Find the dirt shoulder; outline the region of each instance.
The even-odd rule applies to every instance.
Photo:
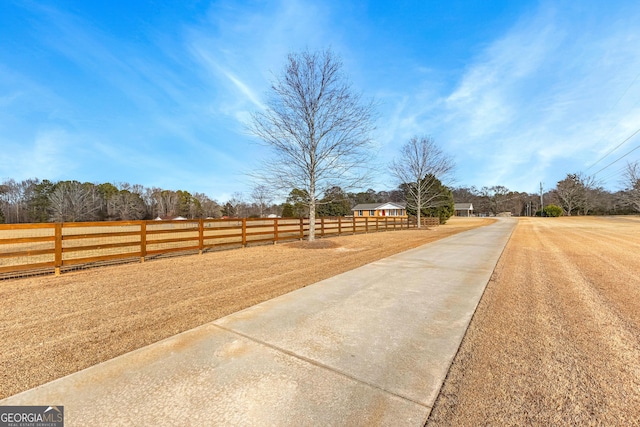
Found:
[[[253,247],[152,261],[144,263],[106,267],[62,275],[0,281],[0,335],[3,341],[0,356],[0,399],[72,373],[280,295],[399,252],[476,227],[489,224],[494,220],[452,218],[447,225],[428,230],[408,230],[344,236],[322,240],[311,248],[309,244],[302,242]]]
[[[521,219],[508,244],[480,303],[430,416],[427,426],[446,425],[468,426],[485,425],[640,425],[640,236],[640,223],[637,217],[627,218],[595,218]]]

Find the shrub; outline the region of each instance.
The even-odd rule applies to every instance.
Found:
[[[562,208],[556,205],[552,204],[548,205],[544,209],[545,216],[550,217],[557,217],[562,216],[563,212]]]

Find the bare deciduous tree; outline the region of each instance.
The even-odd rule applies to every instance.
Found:
[[[586,215],[590,211],[593,204],[592,196],[593,190],[597,189],[597,181],[591,176],[587,176],[581,173],[568,174],[564,180],[558,182],[555,193],[559,203],[569,217],[574,211],[581,212]]]
[[[217,201],[213,200],[206,195],[202,193],[194,193],[193,198],[198,201],[202,210],[202,216],[205,218],[219,218],[221,215],[221,208]]]
[[[265,211],[273,202],[273,195],[271,190],[265,185],[258,185],[253,188],[251,195],[253,202],[258,210],[258,216],[263,219]]]
[[[121,220],[137,220],[144,219],[147,213],[146,205],[140,195],[127,190],[120,190],[117,194],[112,197],[113,208],[118,219]]]
[[[38,179],[27,179],[19,182],[12,179],[6,179],[0,186],[0,206],[5,212],[4,216],[7,223],[20,223],[27,222],[29,218],[28,202],[32,197],[35,186],[40,183]]]
[[[346,189],[357,188],[363,183],[369,169],[371,140],[369,135],[373,128],[374,106],[372,102],[363,103],[360,95],[353,92],[350,84],[342,71],[342,62],[329,50],[321,52],[290,53],[284,71],[272,84],[269,98],[263,111],[254,113],[248,130],[272,149],[273,157],[265,161],[261,172],[255,176],[272,187],[285,192],[295,188],[308,192],[309,220],[309,240],[313,241],[315,237],[316,204],[327,189],[336,186]]]
[[[51,214],[51,220],[57,222],[66,222],[87,221],[94,220],[96,215],[100,211],[101,204],[94,193],[95,187],[89,184],[82,184],[76,181],[65,181],[57,184],[55,190],[49,195]]]
[[[624,196],[624,201],[636,211],[640,211],[640,162],[636,162],[632,163],[628,163],[623,176],[623,183],[625,186]]]
[[[247,203],[244,198],[244,194],[241,192],[234,192],[231,197],[227,203],[227,205],[230,205],[233,209],[229,212],[234,214],[229,216],[233,216],[241,218],[247,218],[249,213],[249,207]]]
[[[172,217],[177,215],[179,199],[178,195],[175,191],[169,190],[163,190],[159,188],[152,188],[152,196],[154,204],[155,214],[159,217]]]
[[[435,189],[440,188],[439,181],[446,185],[451,178],[454,166],[453,160],[440,149],[432,138],[425,136],[420,137],[414,136],[401,148],[400,156],[394,160],[390,165],[391,172],[405,192],[408,209],[415,209],[417,213],[418,227],[420,227],[421,219],[421,210],[433,207],[437,207],[444,202],[443,194]],[[431,176],[438,179],[427,179]]]

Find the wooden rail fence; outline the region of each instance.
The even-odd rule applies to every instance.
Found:
[[[178,252],[202,252],[216,247],[233,246],[245,246],[256,243],[274,243],[307,238],[309,230],[309,219],[267,218],[254,219],[203,219],[163,221],[137,221],[19,224],[0,224],[0,278],[15,277],[22,274],[43,273],[53,273],[57,275],[64,271],[101,263],[138,259],[142,262],[153,257]],[[317,218],[316,223],[316,237],[327,237],[340,235],[406,229],[417,225],[406,218],[385,217],[339,218]],[[430,218],[426,225],[437,225],[437,218]]]

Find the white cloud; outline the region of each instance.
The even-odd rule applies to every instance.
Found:
[[[224,68],[211,52],[201,46],[195,45],[197,46],[192,46],[192,51],[196,58],[206,66],[207,70],[213,74],[221,74],[229,82],[231,82],[235,93],[239,93],[255,107],[261,109],[265,107],[254,90],[250,88],[249,84],[242,81],[241,78]]]
[[[244,117],[249,110],[264,108],[263,100],[273,76],[279,74],[289,52],[305,49],[323,49],[330,46],[339,51],[342,46],[338,32],[332,32],[329,11],[320,4],[303,1],[279,1],[250,6],[231,1],[215,3],[210,10],[206,21],[186,30],[187,49],[203,69],[202,75],[216,91],[216,99],[220,107],[219,111],[232,117]]]
[[[19,180],[36,177],[43,177],[54,179],[64,176],[77,165],[68,154],[70,142],[70,135],[62,129],[51,129],[43,131],[38,131],[30,142],[18,142],[5,139],[2,143],[3,148],[0,152],[0,169],[9,177]]]
[[[582,169],[601,152],[613,144],[608,141],[619,141],[624,132],[640,126],[637,114],[620,103],[610,108],[640,69],[640,57],[630,46],[640,46],[640,28],[633,16],[618,14],[611,16],[597,16],[603,11],[589,10],[586,16],[574,21],[571,7],[560,4],[543,4],[537,14],[524,18],[503,37],[490,45],[475,58],[454,91],[445,97],[444,112],[435,119],[446,140],[452,143],[468,172],[466,178],[481,185],[503,184],[513,188],[530,188],[534,182],[544,179],[554,181],[562,178],[564,174]],[[640,84],[636,84],[624,97],[628,100],[640,96]],[[602,140],[602,136],[613,123],[617,129]],[[561,162],[563,170],[554,170]]]

